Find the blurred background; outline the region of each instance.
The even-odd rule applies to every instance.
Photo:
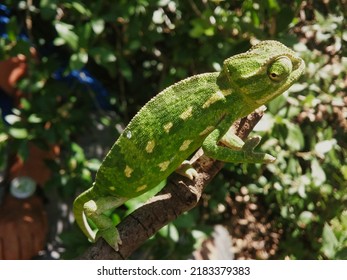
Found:
[[[0,5],[0,202],[0,259],[71,259],[81,254],[90,244],[75,225],[71,210],[72,203],[77,194],[91,186],[96,172],[105,154],[135,113],[152,97],[169,85],[195,74],[220,70],[224,59],[247,50],[258,41],[270,39],[278,40],[296,51],[306,62],[306,72],[290,90],[269,104],[265,115],[254,131],[263,137],[259,148],[277,157],[276,163],[265,165],[227,165],[208,187],[197,207],[163,228],[135,252],[131,258],[138,259],[347,259],[347,93],[347,57],[346,0],[291,1],[265,0],[228,1],[218,0],[140,0],[136,1],[76,0],[3,0]],[[128,202],[110,215],[116,223],[142,203],[164,184],[151,193]]]

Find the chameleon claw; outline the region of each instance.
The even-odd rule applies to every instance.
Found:
[[[176,170],[176,174],[177,173],[192,180],[198,176],[198,173],[192,166],[189,162],[190,161],[185,160]]]
[[[242,148],[243,151],[247,152],[251,152],[257,147],[261,140],[261,137],[259,136],[254,136],[254,137],[247,139],[244,144]]]
[[[276,158],[269,154],[264,154],[264,159],[263,157],[264,163],[273,163],[276,159]]]
[[[260,142],[261,141],[261,137],[259,136],[254,136],[254,137],[247,139],[245,143],[242,148],[242,149],[245,153],[251,162],[255,161],[256,162],[267,163],[271,163],[275,161],[277,159],[276,158],[269,154],[265,153],[260,153],[254,152],[254,150]]]

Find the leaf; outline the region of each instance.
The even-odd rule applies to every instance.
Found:
[[[28,136],[28,131],[24,128],[17,128],[11,127],[9,130],[9,134],[13,137],[17,139],[26,139]]]
[[[319,186],[326,181],[326,175],[323,169],[322,168],[319,164],[317,160],[317,159],[313,158],[311,162],[311,173],[313,181],[316,186]]]
[[[75,70],[79,70],[79,69],[83,68],[88,61],[88,54],[84,52],[77,52],[79,53],[74,53],[70,58],[70,64],[69,64],[71,69]]]
[[[293,10],[292,9],[288,7],[289,8],[284,8],[280,10],[276,17],[277,28],[277,32],[285,31],[287,29],[294,18],[295,15]]]
[[[40,3],[40,14],[41,14],[43,19],[48,20],[53,20],[57,12],[57,6],[56,1],[48,0],[41,0]]]
[[[285,143],[287,144],[289,149],[292,151],[298,151],[302,149],[304,145],[304,138],[300,128],[301,127],[297,125],[289,122],[290,121],[287,121],[285,122],[288,129],[288,134],[286,140],[285,138]]]
[[[179,238],[179,233],[177,229],[174,225],[175,224],[170,223],[159,230],[158,233],[162,236],[166,238],[170,238],[171,239],[175,242],[178,242]]]
[[[61,38],[62,39],[63,39],[65,43],[69,45],[73,50],[77,50],[78,46],[78,36],[72,31],[74,27],[73,25],[68,24],[61,22],[56,22],[55,24],[55,28]]]
[[[319,142],[315,145],[315,149],[314,147],[315,152],[319,157],[324,158],[324,154],[328,152],[333,149],[333,148],[336,144],[337,143],[336,139],[330,139],[332,140],[327,140]]]
[[[286,97],[282,95],[280,95],[270,102],[267,106],[269,110],[273,115],[277,115],[278,111],[286,105],[287,101]]]
[[[309,211],[303,211],[299,216],[298,221],[298,225],[303,228],[304,228],[309,224],[311,223],[314,217],[313,213]]]
[[[341,249],[336,253],[335,258],[335,259],[346,260],[347,260],[347,247]]]
[[[104,31],[105,25],[105,23],[103,19],[96,19],[98,20],[94,20],[91,22],[92,28],[95,34],[99,35],[100,34]]]
[[[85,7],[82,3],[74,1],[73,3],[72,1],[72,7],[81,14],[87,16],[91,16],[91,14],[90,10]]]
[[[336,253],[336,249],[338,245],[338,241],[332,229],[328,223],[325,223],[324,226],[322,236],[322,251],[328,258],[333,259]]]
[[[97,64],[103,65],[107,63],[114,62],[116,61],[116,57],[112,51],[106,48],[102,47],[96,47],[89,50],[89,53],[94,59]]]
[[[42,119],[36,115],[35,114],[31,114],[28,118],[28,122],[31,123],[41,123],[42,121]]]
[[[5,119],[8,124],[12,125],[20,121],[22,119],[19,116],[11,114],[10,114],[6,116],[5,115]]]
[[[261,131],[271,131],[273,127],[275,122],[274,118],[271,114],[267,113],[265,113],[263,117],[261,119],[256,125],[253,130],[258,132]]]
[[[347,165],[343,165],[340,170],[341,170],[341,172],[345,180],[347,180]]]

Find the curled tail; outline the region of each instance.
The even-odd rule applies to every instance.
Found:
[[[95,241],[95,234],[88,224],[86,216],[84,212],[84,207],[85,203],[93,199],[94,197],[93,188],[90,188],[78,196],[75,200],[73,204],[73,211],[76,222],[81,229],[82,231],[90,240]]]

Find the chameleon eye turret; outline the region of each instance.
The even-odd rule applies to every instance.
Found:
[[[282,81],[283,80],[288,77],[290,73],[291,73],[293,68],[291,60],[288,57],[285,56],[277,58],[269,67],[268,70],[268,75],[270,79],[276,82]]]

